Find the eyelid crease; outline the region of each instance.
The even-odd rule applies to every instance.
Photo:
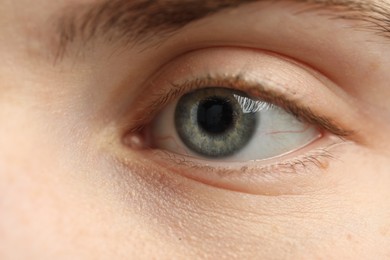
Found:
[[[279,106],[287,112],[295,116],[297,119],[321,128],[331,133],[343,138],[353,136],[355,132],[349,129],[345,129],[339,126],[331,119],[325,116],[319,115],[310,109],[310,108],[300,104],[296,101],[290,99],[284,94],[277,91],[270,87],[267,87],[262,83],[245,80],[241,73],[234,76],[216,76],[208,74],[209,75],[180,83],[169,83],[172,87],[167,93],[163,94],[151,105],[149,114],[153,115],[170,102],[182,95],[193,90],[211,86],[232,88],[247,92],[252,98],[260,99],[273,105]],[[136,129],[132,129],[131,132],[135,132],[141,128],[137,127]]]

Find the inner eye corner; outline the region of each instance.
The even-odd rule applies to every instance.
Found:
[[[120,135],[121,137],[121,142],[124,146],[133,150],[141,150],[145,149],[149,146],[148,141],[148,134],[145,132],[148,131],[146,126],[144,125],[138,125],[130,128],[125,131]]]

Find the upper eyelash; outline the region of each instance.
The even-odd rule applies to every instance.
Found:
[[[298,119],[304,122],[316,126],[340,137],[349,137],[356,133],[352,130],[343,128],[337,125],[331,118],[321,115],[312,111],[309,107],[299,104],[295,101],[291,100],[286,96],[263,85],[257,82],[250,82],[245,80],[243,76],[239,74],[235,76],[216,76],[209,74],[204,77],[197,78],[179,83],[170,82],[171,88],[167,93],[158,93],[158,96],[150,108],[150,114],[153,115],[163,107],[173,100],[186,93],[199,88],[212,86],[217,87],[226,87],[237,88],[248,93],[253,97],[267,103],[271,106],[279,106],[287,112],[293,115]]]

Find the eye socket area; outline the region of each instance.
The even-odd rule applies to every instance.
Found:
[[[286,60],[278,56],[250,49],[224,47],[197,50],[176,58],[163,67],[150,80],[147,88],[141,96],[129,121],[134,123],[128,129],[124,142],[128,147],[136,148],[143,157],[156,164],[163,170],[190,178],[209,185],[230,190],[259,194],[275,194],[284,193],[293,189],[295,180],[301,183],[314,178],[317,183],[318,173],[327,168],[331,157],[331,149],[341,143],[346,143],[340,138],[352,134],[333,110],[337,97],[331,93],[324,82],[310,70],[306,70],[304,65]],[[277,124],[279,130],[290,137],[299,135],[302,139],[289,138],[296,141],[293,146],[290,142],[290,149],[275,151],[271,154],[254,155],[251,148],[246,147],[232,156],[211,158],[189,150],[177,134],[174,117],[177,105],[182,96],[211,88],[216,89],[228,89],[230,100],[238,100],[234,98],[234,91],[242,91],[241,99],[266,104],[261,120],[279,118],[287,127],[282,128]],[[157,143],[154,137],[162,133],[156,130],[164,126],[169,134],[159,137],[169,139],[165,144]],[[226,98],[221,99],[225,94],[218,93],[216,100],[219,105],[226,103]],[[255,150],[259,148],[256,142],[249,142]],[[179,145],[165,146],[179,141]],[[270,133],[278,131],[270,127]],[[278,143],[285,145],[285,140]],[[202,103],[200,98],[197,103]],[[270,122],[267,126],[273,126]],[[137,138],[139,132],[141,137]]]

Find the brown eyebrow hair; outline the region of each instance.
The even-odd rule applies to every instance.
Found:
[[[127,43],[149,43],[157,37],[161,38],[171,35],[183,27],[190,23],[229,8],[235,8],[241,5],[256,2],[294,2],[308,5],[302,12],[321,9],[335,10],[335,18],[357,20],[367,22],[365,29],[369,29],[382,36],[390,38],[390,6],[384,2],[379,3],[363,0],[105,0],[93,4],[70,6],[58,21],[57,25],[59,48],[57,58],[61,58],[66,51],[67,46],[78,39],[85,43],[97,37],[104,36],[107,41],[112,42],[116,40],[121,40]]]

